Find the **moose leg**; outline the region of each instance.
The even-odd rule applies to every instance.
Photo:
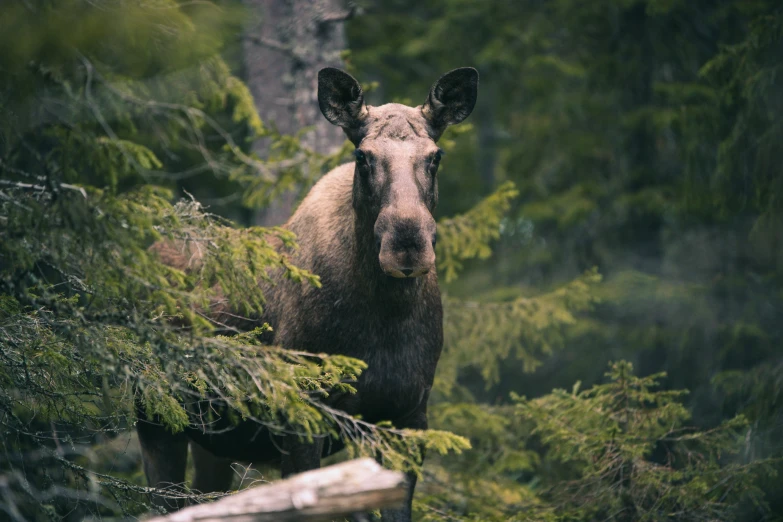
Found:
[[[193,480],[192,489],[201,493],[212,493],[225,492],[231,489],[235,473],[231,466],[232,462],[230,459],[220,458],[215,456],[196,443],[192,441],[190,445],[195,471],[195,475]]]
[[[187,459],[187,448],[188,442],[184,433],[173,434],[162,425],[139,419],[137,423],[137,431],[141,447],[145,475],[149,486],[160,489],[169,489],[174,493],[178,492],[172,486],[176,487],[184,485]],[[168,512],[174,511],[183,507],[185,503],[185,498],[172,498],[152,493],[151,498],[153,505]]]
[[[418,478],[416,473],[411,471],[406,473],[406,478],[407,492],[405,502],[402,508],[381,510],[381,518],[383,522],[411,522],[412,518],[412,503],[414,492]],[[426,412],[427,411],[423,409],[413,413],[408,417],[394,423],[395,427],[402,429],[409,429],[426,430],[428,426]],[[421,447],[422,462],[419,464],[423,464],[425,450]],[[380,464],[381,459],[379,455],[378,459]]]
[[[281,464],[281,474],[283,478],[301,472],[320,468],[320,464],[324,441],[323,437],[316,437],[313,442],[302,441],[293,435],[288,435],[282,439],[281,447],[282,451]]]

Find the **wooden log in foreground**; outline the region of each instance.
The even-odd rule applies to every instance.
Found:
[[[289,479],[250,489],[225,497],[215,502],[189,507],[166,516],[152,519],[147,522],[184,522],[207,521],[256,522],[320,521],[381,508],[400,507],[406,496],[405,477],[403,473],[384,469],[372,459],[364,458],[349,461],[324,468],[303,473]]]

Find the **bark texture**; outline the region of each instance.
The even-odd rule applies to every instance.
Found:
[[[317,73],[323,66],[342,67],[341,51],[346,48],[344,22],[352,13],[343,0],[245,0],[256,21],[250,24],[243,43],[245,78],[253,95],[257,111],[265,123],[274,123],[281,132],[291,135],[304,127],[314,127],[302,140],[306,146],[320,153],[330,153],[346,140],[341,130],[327,122],[320,113],[317,101]],[[284,223],[291,214],[294,196],[282,198],[256,216],[256,225],[278,225]],[[256,151],[263,155],[268,145],[262,140],[255,144]]]
[[[370,511],[375,509],[401,506],[406,496],[405,477],[403,473],[384,469],[372,459],[366,458],[349,461],[321,469],[300,474],[290,479],[242,491],[213,503],[199,505],[184,509],[167,516],[152,519],[147,522],[236,521],[271,522],[331,520],[337,517]]]

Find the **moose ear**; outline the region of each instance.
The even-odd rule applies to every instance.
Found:
[[[329,67],[320,70],[318,74],[318,98],[320,109],[327,120],[333,124],[348,130],[357,128],[367,116],[368,112],[364,102],[363,92],[358,82],[350,75],[341,70]]]
[[[470,67],[466,67],[453,70],[443,75],[432,87],[426,101],[421,109],[424,116],[430,124],[435,138],[439,137],[448,125],[460,123],[470,115],[476,103],[479,77],[477,70]]]

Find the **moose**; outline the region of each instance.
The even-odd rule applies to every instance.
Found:
[[[437,173],[443,152],[436,144],[447,127],[467,119],[477,100],[478,74],[474,68],[459,68],[446,73],[432,86],[423,105],[415,107],[392,103],[375,107],[365,104],[362,88],[352,76],[336,68],[324,68],[318,73],[318,103],[326,120],[342,128],[355,147],[355,161],[340,166],[321,177],[284,227],[296,234],[300,247],[293,255],[292,263],[320,275],[322,285],[320,289],[283,280],[264,288],[268,303],[261,319],[272,327],[273,342],[283,347],[317,353],[341,354],[361,359],[369,365],[355,384],[357,393],[340,397],[334,407],[372,422],[389,420],[398,428],[427,429],[427,404],[443,342],[442,307],[435,264],[436,224],[433,215],[438,202]],[[232,485],[231,461],[279,462],[283,476],[317,468],[324,453],[322,438],[308,444],[293,436],[283,437],[279,444],[258,435],[258,425],[250,428],[240,425],[224,433],[207,435],[194,428],[174,435],[139,411],[138,431],[148,484],[155,486],[184,482],[188,443],[191,447],[195,470],[193,488],[205,492],[227,491]],[[416,476],[409,473],[407,501],[402,509],[382,512],[383,520],[409,521]]]

